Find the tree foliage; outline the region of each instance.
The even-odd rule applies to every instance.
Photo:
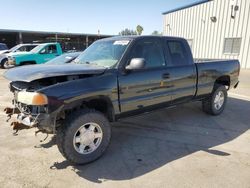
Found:
[[[136,30],[138,35],[141,35],[144,29],[143,28],[141,25],[137,25]]]
[[[120,32],[119,31],[119,35],[123,35],[121,36],[128,35],[137,35],[137,32],[131,29],[125,28],[127,29],[125,29]]]
[[[162,35],[162,33],[156,30],[152,32],[152,35]]]

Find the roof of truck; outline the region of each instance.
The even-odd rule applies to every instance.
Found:
[[[144,35],[140,36],[136,35],[132,35],[130,36],[117,36],[105,38],[103,39],[99,39],[103,41],[104,41],[112,39],[113,40],[131,40],[143,38],[153,38],[151,37],[157,38],[161,38],[176,39],[185,39],[180,37],[165,36],[149,35]]]

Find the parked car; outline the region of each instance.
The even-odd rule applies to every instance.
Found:
[[[18,66],[18,65],[37,64],[41,64],[46,62],[62,54],[62,50],[60,44],[58,43],[42,43],[44,44],[40,44],[34,48],[29,52],[24,52],[12,54],[8,56],[8,64],[11,65]]]
[[[21,52],[28,52],[30,51],[38,45],[39,44],[19,44],[17,45],[1,54],[0,57],[1,68],[8,68],[10,67],[8,63],[8,56],[10,56],[14,54],[12,53]]]
[[[124,117],[132,116],[158,109],[193,101],[201,101],[204,112],[213,115],[220,115],[225,108],[227,100],[227,91],[232,88],[237,88],[240,67],[239,60],[213,61],[202,63],[194,63],[190,47],[185,39],[172,37],[142,36],[134,37],[116,37],[103,39],[95,42],[71,63],[63,65],[41,65],[30,67],[21,67],[7,71],[4,75],[6,79],[11,80],[10,89],[14,94],[13,103],[15,108],[7,108],[6,112],[10,115],[15,111],[18,121],[13,123],[15,131],[22,128],[36,127],[43,132],[56,134],[58,148],[65,158],[72,162],[79,164],[84,164],[95,160],[102,155],[107,148],[110,141],[111,133],[110,122],[114,122]]]
[[[62,54],[62,55],[55,58],[47,62],[46,61],[46,65],[51,64],[51,65],[56,64],[63,64],[70,63],[78,57],[81,53],[82,52],[71,52],[73,53],[68,53]]]
[[[8,50],[8,48],[6,44],[4,43],[0,43],[0,54],[1,54]]]

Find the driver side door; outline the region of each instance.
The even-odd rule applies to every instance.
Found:
[[[162,44],[163,46],[162,42],[159,38],[154,37],[150,38],[144,38],[136,41],[131,50],[128,61],[129,62],[134,58],[144,58],[146,64],[145,68],[137,70],[132,70],[124,74],[118,74],[119,88],[119,92],[121,112],[122,113],[138,111],[149,111],[158,106],[167,103],[171,101],[171,83],[166,70],[166,66],[164,54]]]
[[[37,60],[38,64],[44,63],[56,57],[57,55],[58,57],[58,53],[56,45],[52,44],[53,45],[48,45],[42,49],[38,55],[38,59]]]

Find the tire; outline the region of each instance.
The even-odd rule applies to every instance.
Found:
[[[210,97],[209,97],[203,101],[202,102],[202,107],[203,111],[211,115],[218,115],[222,113],[226,105],[228,94],[227,95],[227,90],[224,85],[216,85],[215,88],[212,93]],[[221,98],[225,97],[224,98],[224,99]]]
[[[66,159],[71,162],[77,164],[84,164],[89,163],[97,159],[104,153],[108,146],[110,141],[111,135],[111,127],[106,117],[101,113],[94,110],[80,110],[73,114],[69,115],[65,121],[65,124],[61,126],[57,129],[57,133],[56,137],[57,145],[59,150]]]
[[[8,68],[8,65],[7,67],[8,64],[7,65],[8,60],[9,59],[3,59],[1,62],[1,68],[4,69]]]

